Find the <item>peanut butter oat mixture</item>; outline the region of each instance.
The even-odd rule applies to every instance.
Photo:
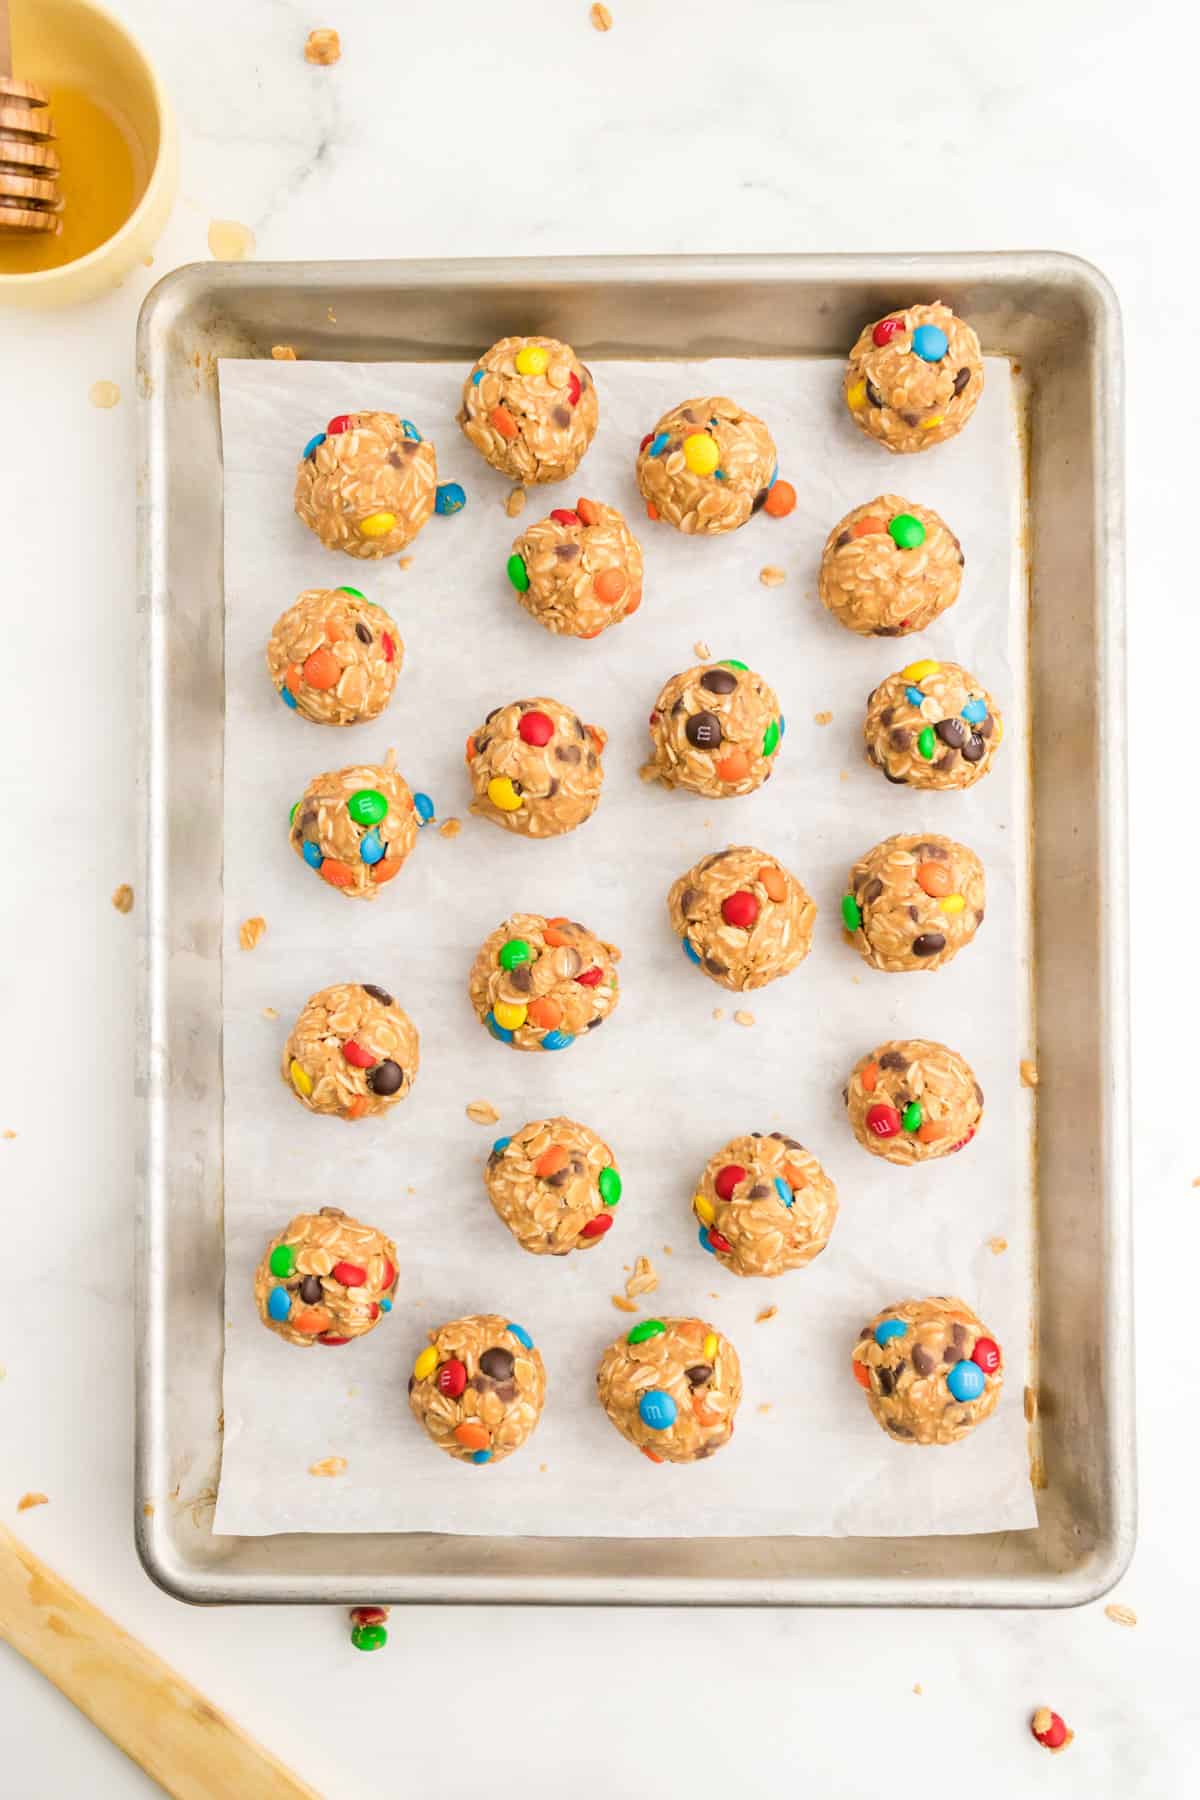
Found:
[[[419,1036],[409,1017],[386,990],[375,985],[343,984],[318,991],[309,998],[288,1038],[282,1054],[281,1073],[284,1082],[308,1110],[350,1120],[381,1114],[408,1096],[419,1066]]]
[[[774,1277],[808,1264],[825,1249],[839,1211],[835,1186],[817,1159],[796,1140],[776,1131],[766,1135],[755,1132],[737,1137],[710,1157],[696,1187],[691,1206],[700,1225],[700,1243],[736,1275]]]
[[[545,1371],[542,1358],[525,1328],[501,1315],[484,1314],[451,1321],[429,1332],[429,1344],[416,1358],[408,1388],[410,1408],[435,1444],[455,1459],[479,1465],[502,1460],[526,1443],[539,1421],[545,1397]]]
[[[995,1411],[1003,1383],[1001,1349],[978,1318],[959,1298],[935,1296],[921,1300],[907,1300],[885,1309],[863,1328],[850,1360],[853,1375],[866,1394],[872,1414],[883,1429],[898,1441],[923,1445],[948,1445],[962,1440]]]
[[[551,1119],[528,1122],[513,1134],[495,1140],[484,1171],[485,1186],[494,1209],[522,1248],[536,1255],[564,1255],[593,1246],[612,1227],[623,1187],[612,1150],[588,1127],[559,1115]]]
[[[842,898],[842,916],[847,938],[872,967],[889,972],[939,969],[971,941],[984,918],[985,882],[983,866],[974,852],[951,839],[933,834],[900,834],[875,845],[851,870],[849,890]]]
[[[411,422],[388,412],[366,410],[335,417],[307,443],[297,469],[294,498],[296,513],[328,549],[340,550],[356,558],[376,560],[400,551],[414,539],[434,511],[437,494],[437,462],[434,447]]]
[[[514,481],[526,484],[561,481],[573,474],[590,445],[598,423],[598,402],[593,378],[569,346],[549,337],[515,336],[498,340],[477,362],[464,385],[458,421],[467,438],[491,466]]]
[[[557,508],[514,540],[507,566],[508,577],[523,608],[550,632],[590,639],[635,613],[642,603],[643,556],[641,547],[617,508],[581,497],[573,509]]]
[[[469,975],[469,994],[479,1020],[499,1042],[523,1051],[555,1051],[569,1048],[580,1035],[600,1027],[618,1002],[617,950],[576,921],[531,914],[514,914],[484,940]]]
[[[886,678],[870,694],[863,728],[867,759],[892,782],[926,789],[968,788],[985,775],[1003,738],[1003,720],[992,697],[970,672],[954,663],[923,659]]]
[[[388,1237],[334,1207],[324,1207],[316,1214],[299,1214],[271,1241],[255,1273],[255,1298],[262,1323],[288,1342],[305,1348],[315,1342],[337,1346],[370,1332],[394,1304],[398,1269],[396,1246]]]
[[[737,992],[758,988],[794,970],[810,951],[817,908],[801,882],[773,858],[750,846],[731,847],[704,857],[674,883],[667,898],[671,924],[681,941],[685,955],[720,985]]]
[[[687,534],[719,535],[740,527],[764,505],[777,472],[777,452],[765,423],[723,396],[690,399],[667,412],[641,441],[635,473],[651,521],[662,519]]]
[[[605,1351],[597,1375],[598,1398],[613,1426],[652,1462],[689,1463],[707,1458],[731,1439],[742,1390],[740,1363],[731,1342],[710,1325],[696,1318],[643,1319]]]
[[[819,569],[818,590],[823,605],[847,628],[861,635],[896,637],[922,631],[950,606],[959,596],[964,558],[959,541],[936,512],[892,494],[885,494],[853,509],[833,527],[826,542]]]
[[[863,328],[850,354],[844,380],[845,399],[856,425],[888,450],[899,453],[921,452],[958,434],[971,416],[983,390],[984,374],[979,340],[973,330],[940,301],[902,308]]]
[[[660,693],[649,716],[653,755],[641,770],[643,778],[660,780],[666,787],[681,787],[715,799],[752,792],[768,779],[783,735],[784,724],[775,692],[741,661],[728,660],[706,666],[700,665],[671,677]]]
[[[382,765],[357,765],[314,776],[292,809],[289,830],[291,846],[304,864],[345,897],[371,899],[398,873],[416,841],[418,823],[413,797],[406,783],[396,770],[392,751]]]
[[[474,795],[470,811],[510,831],[537,839],[568,833],[591,817],[599,801],[603,778],[601,758],[608,736],[599,726],[585,725],[575,712],[558,701],[544,696],[494,708],[467,741],[466,764]]]
[[[910,1165],[939,1158],[961,1149],[974,1137],[983,1115],[983,1093],[964,1057],[938,1042],[917,1039],[888,1041],[858,1060],[844,1092],[849,1121],[859,1143],[872,1154],[897,1164]]]
[[[357,589],[308,589],[277,619],[267,646],[267,666],[273,684],[287,707],[314,723],[345,726],[373,719],[387,706],[404,658],[404,645],[394,621],[382,607],[370,603]]]

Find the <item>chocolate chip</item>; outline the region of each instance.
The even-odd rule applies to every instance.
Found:
[[[512,1379],[514,1372],[514,1356],[507,1348],[497,1346],[489,1348],[482,1353],[479,1360],[480,1369],[494,1380],[504,1382]]]
[[[976,728],[979,735],[985,738],[990,738],[993,732],[994,726],[994,721],[989,713],[978,724]]]
[[[728,966],[714,958],[707,956],[703,958],[703,966],[709,973],[715,976],[721,976],[728,972]]]
[[[681,695],[674,703],[671,709],[671,716],[673,717],[686,710],[686,702]]]
[[[404,1080],[404,1072],[396,1062],[390,1059],[386,1059],[367,1072],[367,1084],[376,1095],[389,1096],[398,1092],[402,1087]]]
[[[485,725],[491,722],[498,714],[502,709],[500,706],[489,711],[485,718]]]
[[[323,1299],[323,1289],[319,1278],[314,1275],[306,1275],[301,1283],[300,1288],[300,1297],[307,1304],[314,1304]]]
[[[547,792],[546,798],[553,798],[559,790],[560,784],[557,778],[551,778]]]
[[[765,504],[770,489],[764,487],[757,492],[753,501],[751,510],[752,515],[757,513]]]
[[[841,1093],[843,1104],[848,1105],[848,1087],[843,1086]]]
[[[878,388],[869,379],[866,383],[866,389],[867,397],[871,405],[877,408],[882,408],[883,404],[883,398]]]
[[[847,530],[840,533],[838,537],[835,541],[835,549],[843,547],[852,541],[852,533]]]
[[[394,1004],[392,995],[381,987],[371,984],[362,984],[364,991],[386,1007]]]
[[[942,933],[936,932],[921,933],[913,940],[912,951],[915,956],[924,957],[936,955],[946,947],[946,938]]]
[[[737,679],[733,672],[718,668],[711,668],[704,671],[700,678],[699,686],[708,692],[723,695],[733,692],[737,685]]]
[[[913,1438],[913,1432],[907,1427],[895,1421],[885,1421],[887,1429],[894,1435],[898,1437],[909,1439]]]
[[[886,638],[893,637],[898,637],[901,633],[901,627],[882,626],[878,626],[873,629],[873,635]]]
[[[328,1206],[324,1206],[319,1209],[320,1216],[337,1217],[346,1217],[344,1209]]]
[[[883,882],[877,878],[872,878],[863,890],[862,899],[864,903],[869,904],[879,898],[883,891]]]
[[[908,1059],[900,1051],[888,1051],[878,1058],[879,1068],[893,1070],[905,1070],[908,1065]]]
[[[727,858],[732,852],[728,849],[717,853],[713,853],[703,859],[699,866],[702,871],[709,869]]]
[[[982,1108],[984,1104],[984,1097],[983,1092],[979,1084],[975,1082],[974,1087],[974,1092],[977,1103]]]
[[[694,1388],[705,1384],[711,1380],[713,1372],[713,1366],[706,1362],[702,1362],[685,1368],[685,1374],[690,1386]]]
[[[477,754],[482,754],[487,747],[490,741],[486,736],[479,735],[476,740],[476,750]]]
[[[911,412],[904,412],[900,415],[904,423],[911,427],[915,427],[920,423],[918,414]]]
[[[589,751],[587,754],[587,765],[589,769],[594,769],[597,765],[597,758],[594,752]]]
[[[578,764],[581,760],[582,753],[578,745],[571,744],[567,745],[556,745],[555,754],[557,760],[570,764]]]
[[[402,457],[396,449],[392,449],[388,454],[387,459],[389,466],[396,468],[402,467]]]
[[[553,409],[552,420],[560,429],[566,429],[571,424],[571,415],[569,409],[565,406],[558,406]]]
[[[911,732],[907,729],[900,726],[891,730],[889,734],[889,744],[891,748],[902,751],[908,748],[911,742]]]
[[[970,368],[959,368],[954,383],[953,393],[956,397],[963,392],[969,383],[971,374]]]
[[[934,1358],[924,1346],[918,1344],[913,1346],[912,1355],[913,1367],[917,1374],[924,1377],[932,1373],[936,1366]]]
[[[897,775],[892,773],[886,769],[884,769],[885,778],[894,785],[907,785],[907,777],[903,775]]]
[[[700,898],[699,891],[689,886],[684,891],[680,899],[680,908],[685,916],[689,915]]]
[[[416,1385],[414,1377],[410,1375],[408,1379],[407,1388],[408,1393],[411,1394],[415,1385]]]
[[[604,1023],[603,1017],[595,1017],[588,1021],[586,1028],[589,1031],[594,1030]]]
[[[935,727],[936,736],[944,743],[955,748],[961,748],[967,736],[967,731],[962,721],[954,716],[939,721]]]
[[[765,1184],[761,1183],[757,1183],[750,1189],[747,1197],[752,1200],[764,1198],[771,1194],[772,1188]]]
[[[880,722],[882,726],[887,727],[891,726],[895,716],[895,708],[888,707],[883,709],[880,715]],[[874,693],[868,698],[868,706],[874,698]]]
[[[682,419],[690,423],[696,422],[696,416],[694,412],[691,408],[684,408],[680,415]]]
[[[689,742],[698,748],[708,750],[716,748],[722,741],[720,721],[714,713],[703,710],[689,716],[685,726],[685,734]]]
[[[571,1171],[567,1166],[546,1177],[546,1184],[553,1188],[563,1188],[571,1178]]]
[[[933,766],[938,769],[947,769],[952,766],[958,756],[958,752],[952,748],[947,748]]]
[[[517,965],[507,972],[509,984],[519,992],[529,992],[532,984],[532,976],[530,968],[526,965]]]
[[[986,746],[984,738],[977,731],[972,731],[960,748],[965,761],[973,764],[979,762],[985,754]]]
[[[943,1349],[942,1360],[943,1363],[951,1364],[959,1360],[957,1349],[953,1344],[949,1344]]]
[[[913,846],[913,854],[928,860],[947,860],[948,852],[940,845],[927,841],[923,841]]]
[[[985,915],[983,909],[976,909],[976,921],[978,927],[984,920]]]
[[[873,1329],[868,1325],[860,1329],[860,1341],[868,1339],[873,1336]]]
[[[960,1347],[965,1345],[967,1336],[966,1329],[962,1323],[955,1321],[952,1327],[952,1335],[955,1345]]]
[[[894,1381],[892,1373],[888,1368],[881,1366],[876,1368],[874,1372],[878,1380],[880,1391],[884,1396],[890,1396],[894,1389]]]
[[[554,545],[554,554],[557,559],[564,561],[574,559],[580,555],[580,545],[571,541]]]
[[[799,1141],[786,1135],[782,1138],[786,1146],[795,1150],[803,1151],[804,1147]]]
[[[356,636],[364,645],[369,646],[373,640],[372,633],[365,623],[358,621],[355,626],[355,632]]]

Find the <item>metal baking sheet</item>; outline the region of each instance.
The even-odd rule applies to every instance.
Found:
[[[1127,1152],[1120,1106],[1126,1048],[1123,773],[1118,750],[1123,648],[1120,583],[1120,336],[1115,300],[1096,272],[1065,257],[675,259],[560,263],[549,281],[534,263],[205,266],[178,271],[148,298],[138,336],[145,453],[140,490],[145,695],[143,976],[140,1077],[148,1114],[140,1180],[138,1542],[148,1570],[167,1589],[195,1601],[483,1601],[793,1604],[1067,1604],[1091,1598],[1117,1578],[1131,1550],[1134,1526]],[[223,1271],[220,1004],[222,671],[221,464],[215,373],[217,356],[262,356],[282,340],[307,359],[465,362],[496,335],[533,326],[570,339],[586,358],[843,354],[862,321],[904,297],[937,293],[973,320],[988,352],[1012,357],[1024,393],[1030,580],[1036,1040],[1041,1077],[1036,1212],[1039,1527],[1034,1531],[958,1538],[544,1539],[397,1534],[216,1537],[210,1528],[219,1457]],[[1083,1111],[1103,1125],[1082,1147],[1074,1122]],[[167,805],[168,787],[188,795],[187,821]]]

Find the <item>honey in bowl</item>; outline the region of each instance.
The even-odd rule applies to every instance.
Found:
[[[62,161],[58,182],[64,204],[61,234],[0,232],[0,274],[30,273],[59,267],[87,254],[113,236],[129,216],[147,181],[146,157],[137,136],[107,106],[77,88],[55,83],[49,95],[55,135],[54,147]]]

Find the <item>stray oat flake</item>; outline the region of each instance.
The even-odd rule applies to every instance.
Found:
[[[451,839],[459,835],[461,831],[461,821],[456,817],[452,816],[441,822],[438,828],[440,836]]]
[[[334,1477],[342,1475],[348,1466],[347,1460],[343,1457],[334,1455],[320,1460],[310,1465],[308,1471],[310,1475],[321,1477]]]
[[[637,1307],[634,1301],[623,1296],[614,1294],[611,1298],[612,1303],[615,1308],[627,1313],[636,1313]]]
[[[733,1017],[735,1022],[744,1027],[752,1027],[755,1023],[755,1015],[751,1012],[747,1010],[739,1010],[734,1013]]]
[[[525,507],[527,498],[526,492],[523,487],[517,486],[510,491],[505,502],[505,509],[508,517],[517,517]]]
[[[134,890],[128,883],[122,883],[114,891],[111,898],[112,905],[120,913],[127,914],[132,911],[134,904]]]
[[[466,1115],[473,1123],[488,1125],[498,1123],[500,1116],[499,1112],[491,1102],[484,1100],[476,1100],[467,1104],[465,1109]]]
[[[761,1310],[756,1316],[755,1323],[762,1323],[770,1320],[777,1316],[779,1310],[777,1305],[771,1305]]]
[[[1136,1626],[1138,1622],[1136,1612],[1130,1607],[1116,1603],[1111,1603],[1104,1608],[1105,1616],[1111,1621],[1124,1627],[1131,1628]]]
[[[309,32],[304,48],[305,61],[317,66],[331,66],[339,60],[341,55],[340,37],[337,31],[331,28],[317,28]]]
[[[245,920],[239,928],[239,942],[241,949],[248,951],[255,948],[267,930],[267,923],[264,917],[256,916]]]
[[[693,652],[700,662],[706,662],[712,660],[712,652],[708,644],[702,640],[697,640],[693,646]]]
[[[48,1496],[40,1492],[32,1491],[24,1494],[17,1503],[17,1511],[20,1513],[35,1507],[48,1504]]]
[[[786,573],[781,567],[774,565],[767,565],[760,570],[759,579],[762,585],[769,587],[775,587],[783,584],[786,579]]]
[[[1022,1084],[1028,1088],[1036,1088],[1039,1083],[1039,1072],[1036,1064],[1030,1060],[1024,1059],[1019,1062],[1019,1073]]]
[[[994,1236],[988,1239],[988,1247],[994,1255],[1000,1255],[1007,1251],[1008,1247],[1008,1242],[1006,1238],[1002,1236]]]
[[[271,358],[277,361],[296,361],[298,356],[293,346],[287,345],[273,345],[271,351]]]
[[[817,712],[814,716],[814,722],[819,726],[823,727],[828,725],[832,722],[833,716],[832,711],[826,710],[822,710]]]
[[[612,14],[606,5],[598,3],[590,7],[589,18],[593,28],[599,32],[607,32],[612,28],[613,22]]]
[[[659,1278],[649,1258],[639,1255],[636,1259],[634,1268],[625,1284],[626,1295],[631,1299],[638,1295],[655,1291],[659,1284]]]

